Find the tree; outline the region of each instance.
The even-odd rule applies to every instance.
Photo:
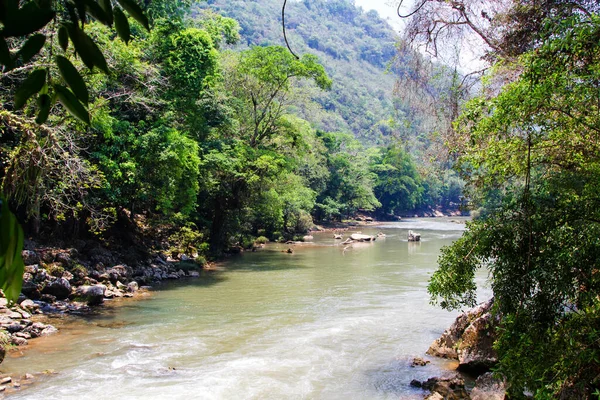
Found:
[[[489,97],[482,96],[471,101],[457,124],[465,145],[456,148],[461,154],[461,167],[470,174],[469,183],[475,200],[486,205],[481,217],[472,222],[464,236],[442,252],[439,269],[432,277],[429,288],[433,301],[449,309],[475,304],[474,274],[477,268],[487,268],[490,272],[496,307],[502,318],[497,345],[500,360],[499,371],[508,378],[510,396],[521,397],[526,389],[538,398],[591,398],[600,394],[600,302],[599,245],[600,221],[599,208],[600,146],[597,139],[600,129],[598,91],[600,56],[600,18],[597,14],[576,13],[559,21],[547,20],[539,36],[540,44],[520,57],[514,69],[522,71],[516,80]]]
[[[251,147],[255,147],[277,135],[281,124],[281,119],[288,111],[289,93],[294,81],[302,78],[313,80],[320,89],[330,89],[331,82],[324,70],[323,66],[319,64],[315,56],[306,53],[299,61],[282,46],[268,46],[266,47],[255,47],[240,54],[239,62],[230,64],[226,74],[226,87],[237,100],[236,108],[241,124],[240,129],[243,136],[248,142]]]
[[[374,192],[378,200],[381,204],[380,211],[386,214],[393,214],[398,211],[404,211],[411,210],[418,206],[422,201],[423,188],[421,184],[421,178],[411,157],[400,146],[396,145],[385,149],[381,149],[380,154],[373,166],[373,171],[377,176]]]

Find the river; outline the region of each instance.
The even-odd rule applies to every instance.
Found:
[[[366,234],[386,233],[385,239],[342,247],[330,232],[315,233],[314,244],[294,245],[294,254],[284,253],[289,245],[271,244],[261,251],[232,258],[221,271],[206,273],[200,278],[159,285],[147,299],[126,301],[117,307],[108,307],[99,316],[74,319],[61,327],[61,334],[39,340],[19,357],[7,357],[1,370],[17,376],[26,372],[55,371],[40,376],[33,385],[7,396],[13,399],[284,399],[421,399],[423,392],[408,385],[412,379],[424,380],[443,373],[453,366],[444,360],[433,360],[429,366],[411,368],[413,357],[423,356],[428,347],[452,322],[457,315],[431,306],[426,290],[427,282],[434,270],[441,247],[450,244],[462,234],[464,220],[442,218],[405,220],[373,227],[356,227]],[[421,243],[409,243],[406,239],[409,228],[422,234]]]

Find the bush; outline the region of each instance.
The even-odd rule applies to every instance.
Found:
[[[263,236],[260,236],[256,238],[255,243],[260,244],[264,244],[270,241],[269,240],[267,237]]]

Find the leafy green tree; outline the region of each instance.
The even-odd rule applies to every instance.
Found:
[[[329,172],[329,177],[325,189],[317,196],[316,213],[317,219],[338,219],[344,216],[348,217],[359,209],[372,210],[380,205],[373,192],[373,187],[376,175],[370,171],[370,157],[361,144],[350,135],[335,133],[321,133],[321,138],[327,149],[326,155]]]
[[[299,61],[285,48],[280,46],[269,46],[265,47],[255,47],[240,54],[239,61],[231,64],[226,74],[226,88],[237,101],[234,103],[240,124],[240,132],[252,147],[256,147],[277,135],[281,128],[281,119],[288,112],[290,95],[290,91],[294,82],[302,78],[313,80],[320,89],[328,89],[331,85],[331,81],[325,72],[323,66],[319,64],[315,56],[306,53]]]
[[[422,200],[423,190],[420,177],[413,161],[409,154],[404,151],[401,147],[396,145],[380,150],[380,154],[374,164],[372,170],[378,176],[374,188],[374,193],[381,205],[380,209],[383,213],[390,214],[400,211],[412,210],[421,204]]]
[[[470,187],[475,199],[487,206],[480,218],[471,223],[464,236],[442,253],[439,270],[432,276],[429,288],[435,302],[450,309],[475,303],[475,270],[482,267],[489,270],[497,310],[502,318],[497,347],[500,361],[499,370],[508,378],[510,395],[519,398],[528,390],[537,398],[594,398],[600,393],[600,333],[599,266],[600,247],[598,236],[600,232],[599,198],[600,148],[596,139],[600,130],[598,91],[600,56],[600,17],[595,14],[584,15],[577,12],[568,18],[546,21],[540,46],[534,51],[524,54],[513,68],[522,71],[518,78],[494,96],[473,99],[458,124],[464,139],[460,166],[471,173]]]

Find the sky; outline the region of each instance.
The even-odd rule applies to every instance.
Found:
[[[386,19],[391,26],[395,29],[398,30],[402,29],[402,23],[401,19],[397,16],[397,5],[400,0],[355,0],[355,5],[362,7],[366,11],[373,9],[377,11],[382,18]],[[409,5],[413,4],[413,0],[405,0],[405,4]],[[407,10],[408,7],[403,6],[403,10]]]
[[[397,14],[397,6],[401,0],[354,0],[356,6],[360,6],[366,11],[373,9],[377,11],[382,18],[386,20],[396,31],[403,31],[403,20]],[[480,60],[481,54],[478,47],[470,48],[464,45],[459,57],[460,61],[459,68],[465,72],[469,72],[483,68],[486,65]],[[411,11],[415,0],[404,0],[401,11],[406,14]]]

